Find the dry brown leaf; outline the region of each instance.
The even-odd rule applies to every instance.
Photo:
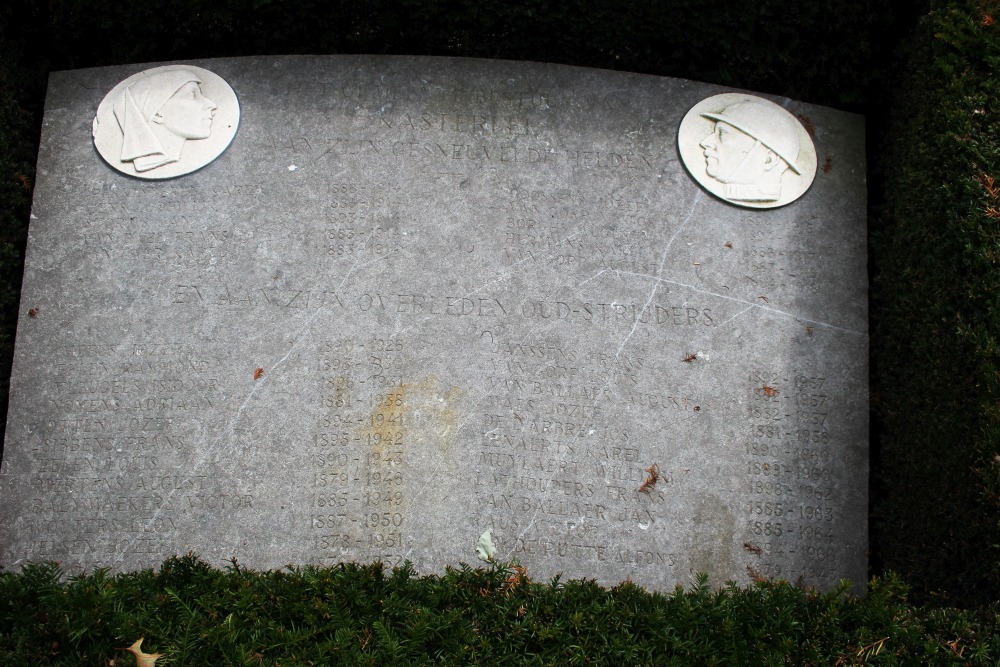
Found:
[[[118,649],[121,650],[126,650],[132,653],[136,657],[137,667],[155,667],[155,663],[157,659],[163,656],[163,654],[156,653],[150,654],[146,653],[141,650],[141,645],[144,639],[145,638],[140,638],[131,646],[125,649]]]
[[[643,493],[650,494],[660,477],[660,472],[658,464],[653,464],[644,470],[648,473],[648,477],[638,490],[639,492]]]

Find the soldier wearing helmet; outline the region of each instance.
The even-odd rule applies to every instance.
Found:
[[[802,174],[796,163],[799,152],[798,134],[792,120],[776,114],[764,104],[752,101],[742,101],[725,108],[721,113],[704,113],[700,115],[716,122],[713,131],[699,143],[705,154],[707,175],[724,185],[723,197],[733,201],[764,202],[779,200],[781,194],[781,177],[789,169],[798,174]]]

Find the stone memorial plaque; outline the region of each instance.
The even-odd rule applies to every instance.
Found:
[[[0,489],[0,562],[6,568],[55,559],[68,569],[156,567],[166,556],[194,551],[216,565],[233,557],[255,569],[349,560],[412,563],[423,574],[475,559],[480,536],[489,529],[497,559],[521,561],[536,579],[559,574],[668,589],[706,571],[715,583],[777,576],[827,588],[842,578],[865,582],[867,535],[867,308],[864,125],[858,116],[784,99],[756,96],[804,127],[815,152],[812,185],[775,209],[746,206],[699,182],[683,164],[680,125],[688,111],[709,98],[739,92],[687,81],[543,64],[423,58],[340,56],[226,59],[172,64],[217,75],[238,98],[238,130],[227,149],[193,173],[151,180],[118,172],[94,145],[94,120],[105,96],[149,65],[62,72],[51,75],[39,159]],[[712,133],[713,123],[746,123],[732,104],[697,117]],[[789,164],[806,165],[761,130],[752,129]],[[143,122],[155,123],[159,101],[142,107]],[[210,132],[223,130],[218,108]]]

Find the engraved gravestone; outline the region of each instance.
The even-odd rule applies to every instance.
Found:
[[[531,63],[390,57],[333,56],[248,58],[53,73],[50,81],[39,159],[0,489],[0,561],[5,568],[56,559],[69,569],[153,567],[168,555],[194,551],[215,564],[234,557],[250,567],[376,559],[394,565],[410,559],[422,573],[472,559],[491,540],[500,559],[518,559],[536,578],[562,574],[666,589],[706,571],[715,582],[779,576],[829,588],[843,576],[862,583],[866,577],[867,367],[865,176],[863,119],[825,108],[679,80]]]

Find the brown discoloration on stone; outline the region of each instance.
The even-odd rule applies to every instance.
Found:
[[[809,135],[815,139],[816,133],[815,125],[813,121],[809,116],[802,114],[796,114],[798,119],[809,134]]]
[[[453,442],[459,426],[457,403],[462,391],[457,387],[441,390],[437,376],[429,376],[422,381],[397,385],[378,394],[379,401],[372,407],[369,417],[360,427],[358,432],[366,446],[372,465],[387,462],[392,465],[402,464],[404,451],[418,445],[422,451],[434,450],[438,456],[450,463],[454,462]]]
[[[430,441],[439,449],[447,450],[447,445],[452,439],[458,427],[457,400],[462,393],[456,386],[446,390],[440,389],[438,377],[429,376],[422,381],[397,385],[378,395],[380,400],[373,406],[370,417],[361,427],[360,434],[379,441],[373,452],[385,451],[388,444],[399,441],[400,435],[405,444]]]
[[[406,441],[408,416],[408,393],[413,385],[401,384],[378,395],[378,400],[372,408],[368,419],[360,427],[360,434],[370,454],[372,464],[385,460],[387,454],[402,448]]]

